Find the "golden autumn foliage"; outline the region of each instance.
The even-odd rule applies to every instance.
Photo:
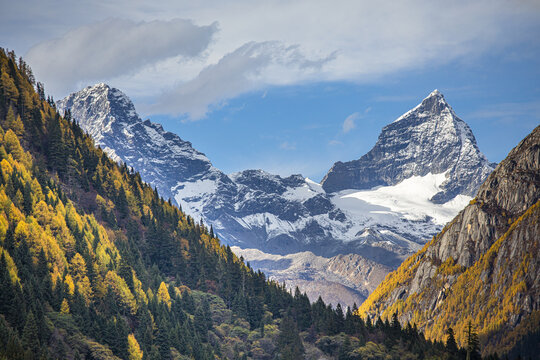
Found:
[[[129,360],[142,360],[143,355],[143,351],[141,350],[138,342],[133,334],[129,334],[128,337],[128,348]]]
[[[64,298],[62,301],[61,305],[60,312],[64,314],[69,314],[70,310],[69,304],[67,300]]]
[[[170,309],[171,303],[171,299],[170,295],[168,291],[167,285],[163,282],[161,282],[157,293],[157,297],[159,301],[165,303]]]
[[[10,254],[1,247],[0,248],[0,257],[3,257],[10,276],[11,281],[15,284],[20,282],[20,280],[18,276],[17,268]]]
[[[71,296],[73,296],[75,291],[75,285],[71,276],[69,274],[67,275],[66,275],[64,279],[64,283],[66,290],[67,293]]]
[[[126,283],[125,280],[112,271],[108,271],[105,277],[105,283],[114,294],[116,298],[119,305],[129,311],[129,313],[134,314],[136,313],[138,307],[135,298]]]

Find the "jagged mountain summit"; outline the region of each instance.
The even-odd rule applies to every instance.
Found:
[[[468,125],[458,117],[439,91],[435,90],[417,106],[383,128],[376,144],[369,152],[357,160],[346,162],[336,162],[321,182],[326,192],[335,192],[347,189],[368,189],[378,186],[394,185],[410,177],[444,173],[446,177],[439,191],[429,200],[440,204],[448,202],[460,194],[469,196],[473,196],[481,183],[493,169],[484,155],[480,152],[473,134]]]
[[[369,261],[384,265],[377,278],[383,278],[390,268],[395,268],[408,256],[416,251],[448,221],[467,204],[471,197],[461,194],[453,197],[452,201],[437,204],[429,200],[453,186],[453,174],[457,174],[462,166],[469,173],[485,178],[488,167],[484,156],[478,152],[472,135],[465,124],[460,127],[466,139],[457,144],[468,143],[469,147],[459,145],[459,152],[465,154],[474,153],[478,161],[464,162],[465,155],[452,157],[455,162],[447,161],[446,166],[422,172],[408,172],[401,179],[377,188],[361,190],[353,188],[328,193],[323,186],[299,175],[283,177],[258,170],[247,170],[228,175],[215,168],[206,156],[193,148],[191,144],[148,120],[142,121],[136,113],[133,105],[123,93],[104,84],[98,84],[71,95],[56,104],[61,111],[70,109],[73,117],[106,151],[141,173],[143,179],[155,186],[165,198],[170,198],[192,217],[213,225],[214,230],[225,243],[245,249],[257,249],[268,255],[267,267],[261,270],[272,270],[272,254],[285,255],[309,251],[315,255],[329,257],[341,254],[360,254],[364,260],[355,261],[361,266]],[[401,160],[403,169],[414,168],[416,163],[425,164],[431,152]],[[366,279],[360,276],[356,285],[350,288],[358,296],[366,296]],[[394,143],[400,141],[397,132],[394,137],[381,136],[377,146],[390,149],[390,145],[382,144],[385,138]],[[475,187],[482,179],[471,178],[461,183],[460,188]],[[397,123],[402,123],[402,131],[408,131],[406,113]],[[443,139],[430,139],[439,146]],[[443,98],[438,93],[427,98]],[[442,136],[443,132],[435,132],[434,136]],[[385,161],[391,162],[389,153]]]
[[[58,109],[63,113],[65,109],[70,109],[73,118],[80,122],[82,129],[88,133],[114,160],[123,162],[139,171],[146,182],[157,185],[161,195],[165,198],[174,198],[173,190],[179,181],[196,181],[209,178],[213,181],[217,179],[227,181],[226,177],[214,167],[206,156],[192,147],[191,143],[183,140],[175,134],[165,131],[160,124],[142,120],[138,115],[132,102],[124,93],[103,83],[99,83],[72,94],[57,102]]]
[[[470,320],[478,333],[485,353],[496,351],[502,353],[526,349],[531,345],[536,351],[529,354],[538,355],[540,318],[540,125],[513,149],[481,186],[474,200],[462,211],[428,244],[420,251],[405,261],[395,272],[391,273],[360,308],[360,314],[385,317],[397,312],[401,321],[414,321],[428,338],[442,340],[448,327],[453,327],[461,343],[465,343],[464,330]],[[528,339],[523,336],[530,332],[537,334]]]

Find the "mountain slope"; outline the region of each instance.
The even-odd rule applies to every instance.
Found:
[[[540,154],[540,127],[538,127],[513,149],[481,186],[475,199],[430,242],[422,250],[405,261],[395,272],[391,273],[360,308],[358,313],[387,316],[396,311],[400,319],[413,321],[431,338],[444,339],[446,328],[452,326],[460,335],[469,319],[478,331],[485,351],[508,352],[526,332],[540,327]],[[463,343],[464,339],[461,335],[459,339]]]
[[[285,255],[277,255],[267,254],[255,249],[242,249],[238,247],[232,247],[233,252],[248,261],[252,267],[263,270],[268,277],[281,283],[285,283],[288,289],[293,290],[298,286],[313,301],[321,296],[325,303],[346,305],[361,304],[392,269],[356,254],[339,255],[329,258],[318,256],[309,251]]]
[[[322,181],[323,188],[328,192],[334,192],[346,189],[368,189],[378,186],[394,185],[412,176],[424,176],[430,173],[435,174],[446,173],[446,179],[438,192],[430,199],[436,203],[446,203],[459,194],[473,196],[481,183],[493,169],[478,148],[473,133],[466,123],[458,117],[439,91],[435,90],[416,107],[403,115],[383,129],[375,146],[358,160],[335,163]]]

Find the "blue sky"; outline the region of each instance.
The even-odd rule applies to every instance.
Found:
[[[93,83],[104,82],[120,89],[133,99],[141,116],[163,124],[166,129],[177,133],[207,155],[217,167],[227,172],[258,168],[283,175],[299,173],[319,181],[335,161],[357,159],[373,146],[381,128],[417,104],[435,88],[440,90],[459,116],[471,126],[481,149],[491,161],[499,161],[540,122],[540,3],[532,0],[510,1],[488,0],[446,2],[413,0],[394,2],[352,1],[341,0],[332,2],[305,0],[289,1],[208,0],[203,2],[163,0],[152,3],[124,0],[81,2],[58,0],[54,6],[38,0],[23,0],[16,2],[3,2],[0,17],[0,46],[12,49],[25,58],[50,94],[57,99]]]

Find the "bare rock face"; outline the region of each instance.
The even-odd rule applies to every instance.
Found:
[[[540,325],[540,125],[513,149],[481,186],[475,199],[430,242],[420,251],[407,260],[383,282],[360,308],[360,313],[375,316],[389,316],[396,311],[402,321],[414,321],[429,337],[442,340],[447,327],[453,327],[461,341],[466,323],[470,320],[478,331],[485,353],[496,350],[500,353],[511,350],[518,340],[531,329],[537,329]]]
[[[297,285],[302,292],[306,292],[310,300],[314,303],[320,295],[326,303],[352,307],[355,303],[360,305],[392,269],[388,267],[357,254],[338,255],[331,258],[318,256],[308,251],[300,253],[284,255],[267,254],[259,250],[253,249],[243,249],[236,247],[230,248],[238,255],[243,257],[254,268],[262,271],[275,281],[286,283],[287,288],[293,291]]]
[[[474,136],[468,125],[458,117],[439,91],[435,90],[416,107],[405,114],[392,123],[384,127],[375,146],[358,160],[335,163],[322,181],[323,188],[328,192],[335,192],[347,189],[367,189],[382,185],[393,185],[412,176],[423,176],[429,173],[436,174],[447,172],[447,179],[443,185],[441,191],[433,196],[432,201],[436,203],[445,203],[460,194],[473,196],[482,182],[493,169],[479,149]]]

